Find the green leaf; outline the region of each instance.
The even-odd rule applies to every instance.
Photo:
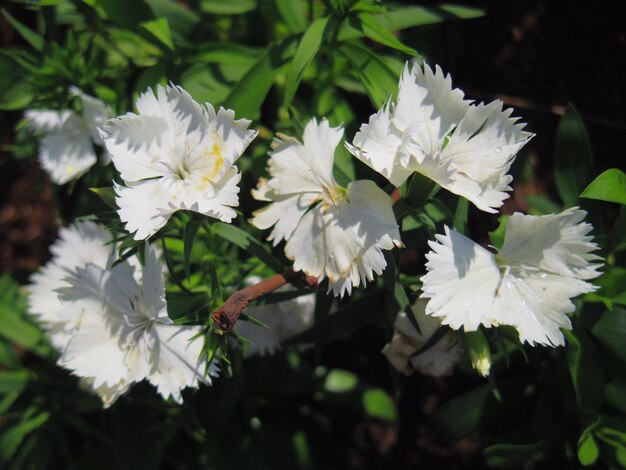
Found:
[[[89,190],[96,194],[106,205],[115,210],[119,209],[116,202],[116,194],[114,188],[110,187],[103,187],[101,188],[89,188]]]
[[[396,31],[413,27],[444,22],[457,19],[469,19],[481,17],[485,14],[484,10],[464,6],[447,4],[444,4],[433,7],[412,6],[389,11],[383,14],[373,16],[385,26],[388,31]],[[337,38],[341,41],[356,39],[363,36],[363,32],[349,25],[344,25]]]
[[[238,65],[244,66],[248,69],[254,65],[260,58],[264,51],[260,49],[244,46],[239,44],[219,43],[209,43],[202,45],[199,49],[194,61],[203,61],[211,63]]]
[[[12,303],[11,304],[3,302],[0,302],[0,335],[27,349],[33,349],[40,343],[43,338],[43,334],[36,326],[24,319]]]
[[[608,468],[626,468],[626,421],[622,418],[615,418],[606,416],[602,416],[599,421],[594,430],[594,436],[599,447],[602,460],[604,461]]]
[[[347,393],[353,391],[359,384],[359,379],[354,373],[339,369],[334,369],[329,372],[325,378],[323,389],[326,391],[332,393]]]
[[[415,172],[412,177],[408,187],[407,198],[412,205],[419,205],[425,201],[432,193],[435,186],[435,182],[426,176],[418,172]]]
[[[618,169],[614,168],[605,171],[593,180],[583,191],[580,195],[581,198],[591,199],[617,203],[626,205],[626,174]]]
[[[361,298],[348,304],[344,307],[339,309],[329,316],[326,329],[325,342],[328,343],[349,334],[353,331],[376,318],[379,314],[384,302],[384,289],[377,289],[367,293]],[[315,335],[314,326],[287,341],[288,344],[310,343],[314,341]]]
[[[20,370],[18,371],[4,372],[0,372],[0,393],[17,392],[22,391],[28,381],[30,376],[27,370]]]
[[[454,216],[454,221],[453,225],[455,230],[464,235],[468,234],[467,233],[467,223],[469,207],[469,201],[463,197],[459,196],[457,205],[456,210]]]
[[[379,43],[401,51],[409,55],[414,56],[418,53],[413,49],[402,44],[394,35],[389,32],[379,19],[372,15],[367,13],[361,13],[355,16],[348,17],[351,24],[369,38]]]
[[[127,0],[95,0],[91,3],[96,9],[96,11],[103,12],[107,18],[117,25],[127,29],[133,29],[140,23],[154,19],[154,16],[148,4],[143,0],[133,0],[132,8],[130,8]]]
[[[582,325],[575,324],[574,332],[563,330],[567,341],[567,357],[570,374],[575,391],[577,404],[580,409],[587,410],[594,410],[599,408],[602,403],[606,378],[603,368],[600,365],[603,359],[598,352],[594,343]]]
[[[389,421],[393,421],[397,420],[397,412],[395,404],[392,398],[383,389],[377,388],[369,389],[364,392],[362,399],[363,406],[367,414],[374,417]]]
[[[257,5],[256,0],[200,0],[200,10],[206,13],[225,15],[237,15],[246,13],[255,9]]]
[[[626,338],[626,309],[619,307],[615,307],[613,311],[606,310],[604,313],[593,327],[592,332],[593,336],[595,337],[616,356],[626,363],[626,349],[624,346],[624,338]]]
[[[583,433],[578,443],[578,450],[577,454],[580,462],[583,466],[587,466],[592,465],[596,462],[599,456],[599,450],[592,433]]]
[[[144,0],[151,10],[154,18],[166,19],[168,24],[168,28],[171,32],[172,39],[174,44],[178,43],[186,45],[190,45],[186,39],[189,35],[200,22],[201,18],[199,14],[191,8],[183,6],[182,2],[169,0]]]
[[[255,119],[259,116],[261,107],[278,74],[281,72],[294,52],[296,47],[296,38],[291,37],[284,40],[281,44],[272,47],[264,54],[259,59],[234,87],[225,102],[224,106],[228,108],[237,110],[237,113],[249,119]]]
[[[570,207],[575,205],[581,192],[589,182],[593,171],[593,163],[592,150],[587,131],[573,104],[568,104],[566,113],[560,120],[556,131],[555,152],[555,167],[554,171],[556,185],[560,196],[566,206]]]
[[[17,110],[25,108],[31,103],[34,98],[33,90],[30,84],[23,82],[17,82],[3,90],[0,90],[0,110]]]
[[[394,71],[380,58],[380,54],[373,51],[357,43],[342,43],[339,50],[351,64],[353,68],[353,72],[365,88],[374,106],[378,109],[393,96],[397,89],[398,78],[400,70]]]
[[[257,257],[266,264],[269,268],[278,273],[282,272],[285,269],[281,262],[270,253],[264,245],[251,235],[237,227],[230,224],[220,222],[211,225],[212,231],[217,235],[245,250]]]
[[[333,304],[333,296],[329,295],[324,292],[325,289],[319,289],[316,294],[314,313],[313,335],[315,351],[315,359],[317,363],[319,363],[324,343],[327,337],[327,331],[329,323],[329,317],[331,308]]]
[[[308,21],[307,18],[307,3],[302,0],[275,0],[276,5],[283,19],[289,28],[293,33],[301,33],[306,29]]]
[[[537,462],[542,460],[544,456],[544,440],[529,444],[498,444],[487,447],[484,452],[485,458],[488,466],[495,467],[510,467],[523,468],[530,467],[533,462]]]
[[[312,61],[316,55],[322,43],[328,22],[330,17],[325,17],[316,20],[311,24],[302,37],[293,58],[291,66],[287,74],[284,97],[284,106],[289,107],[301,80],[303,72]]]
[[[536,194],[537,195],[529,195],[525,196],[525,200],[528,204],[530,208],[530,213],[534,215],[539,215],[552,214],[557,213],[561,211],[561,207],[551,199],[548,196]]]
[[[495,230],[488,233],[490,241],[493,246],[499,250],[501,250],[503,246],[506,232],[506,228],[510,215],[501,215],[499,218],[499,225]]]
[[[184,266],[185,274],[188,280],[190,277],[190,262],[194,239],[200,226],[202,225],[202,221],[196,220],[192,220],[185,225],[183,240],[184,238]]]
[[[19,423],[14,425],[4,432],[0,437],[0,462],[6,462],[12,457],[19,447],[29,434],[44,424],[49,419],[49,413],[45,412],[36,412],[31,408],[31,412],[26,414]]]
[[[3,7],[0,11],[5,18],[22,38],[32,46],[35,50],[39,51],[43,50],[45,42],[44,38],[40,35],[16,19],[11,15]]]
[[[385,251],[385,259],[387,263],[387,266],[383,272],[383,280],[386,287],[393,297],[400,310],[404,310],[410,308],[410,302],[403,286],[397,279],[397,266],[392,253]],[[414,315],[408,309],[407,314],[411,319]]]
[[[481,423],[483,419],[483,415],[495,401],[489,384],[483,384],[466,393],[456,397],[439,407],[433,416],[433,422],[442,433],[451,441],[459,439],[467,435],[476,429]]]
[[[174,46],[171,32],[169,26],[168,20],[164,18],[157,19],[141,23],[139,26],[144,29],[150,33],[162,43],[166,46],[171,50],[174,50]]]
[[[159,59],[163,54],[161,50],[156,45],[145,39],[141,36],[127,29],[114,28],[110,28],[109,32],[111,39],[118,51],[135,64],[140,67],[151,67],[158,63]]]

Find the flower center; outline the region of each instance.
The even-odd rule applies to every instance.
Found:
[[[323,211],[327,210],[331,205],[334,206],[346,199],[346,189],[342,187],[337,185],[330,187],[326,185],[322,185],[322,192],[320,196],[321,204]]]

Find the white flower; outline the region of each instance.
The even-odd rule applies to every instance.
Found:
[[[506,197],[512,177],[507,174],[517,152],[533,135],[523,131],[524,124],[516,124],[517,119],[510,117],[512,109],[503,110],[501,101],[475,105],[465,99],[462,90],[452,88],[450,75],[445,76],[437,65],[434,73],[427,64],[423,70],[416,63],[410,72],[407,64],[400,80],[398,96],[395,106],[388,103],[369,119],[369,123],[362,125],[352,144],[347,146],[351,153],[384,176],[394,185],[399,186],[416,170],[448,190],[466,198],[482,210],[494,213]]]
[[[264,323],[268,329],[249,321],[238,321],[234,328],[236,333],[249,341],[248,355],[260,355],[271,354],[280,349],[283,342],[304,331],[312,325],[315,305],[315,294],[312,293],[281,302],[259,306],[246,308],[244,313]],[[287,285],[276,292],[288,292],[292,290]],[[249,285],[260,281],[260,278],[248,279]]]
[[[570,299],[578,295],[595,290],[594,286],[585,281],[599,276],[600,258],[591,252],[599,248],[588,234],[592,229],[592,225],[582,222],[587,212],[572,207],[558,214],[534,216],[515,213],[509,218],[503,248],[497,256],[447,226],[444,235],[436,235],[437,242],[429,242],[432,251],[427,254],[427,273],[423,278],[423,297],[430,298],[425,313],[442,318],[442,323],[456,329],[463,327],[466,331],[475,331],[480,326],[510,325],[517,328],[521,342],[527,341],[531,344],[564,345],[564,338],[559,328],[571,329],[571,324],[566,314],[576,309]]]
[[[191,210],[228,223],[237,215],[233,208],[238,205],[238,186],[241,176],[234,164],[258,133],[247,129],[251,121],[243,119],[235,120],[233,111],[220,108],[218,112],[208,103],[204,106],[197,103],[180,87],[169,86],[165,87],[158,86],[156,96],[151,88],[139,97],[136,104],[139,114],[130,113],[110,121],[101,128],[101,133],[114,164],[126,185],[116,187],[120,218],[136,240],[148,238],[165,225],[171,215],[178,210]]]
[[[67,319],[66,329],[69,339],[59,358],[59,364],[81,377],[102,397],[105,406],[109,406],[135,382],[147,379],[164,398],[172,397],[177,402],[182,402],[181,390],[186,387],[197,387],[200,381],[210,383],[210,378],[204,379],[206,364],[205,359],[199,359],[202,347],[202,338],[194,339],[202,330],[199,326],[175,326],[167,315],[162,265],[158,261],[154,247],[145,246],[145,263],[139,283],[132,267],[127,261],[106,269],[92,263],[77,269],[75,275],[68,277],[69,287],[59,289],[60,298],[65,307],[59,314]],[[208,374],[216,372],[213,368]]]
[[[410,308],[421,331],[418,331],[404,312],[400,312],[396,318],[394,325],[396,330],[391,341],[383,348],[382,352],[396,369],[404,374],[409,375],[415,370],[425,375],[436,377],[446,376],[451,374],[455,366],[463,356],[463,348],[457,332],[448,331],[444,336],[425,351],[418,355],[413,355],[422,348],[441,326],[440,320],[425,314],[426,300],[418,299]]]
[[[53,345],[57,350],[62,350],[68,342],[68,336],[64,329],[67,320],[58,314],[64,307],[58,296],[57,289],[71,286],[65,279],[90,263],[101,268],[106,267],[113,249],[109,243],[111,239],[111,234],[91,221],[81,221],[59,231],[59,239],[51,246],[52,258],[40,271],[31,277],[31,283],[28,289],[28,307],[29,313],[35,316],[46,330]]]
[[[255,213],[251,223],[262,230],[274,226],[268,239],[273,241],[275,247],[282,239],[286,240],[285,252],[288,258],[294,260],[294,270],[301,270],[321,281],[328,276],[330,283],[329,287],[336,295],[351,294],[351,289],[374,279],[374,273],[381,274],[386,265],[382,250],[389,250],[402,244],[389,196],[369,180],[354,181],[345,188],[340,187],[334,180],[332,172],[335,149],[343,134],[342,128],[331,128],[325,119],[319,125],[314,118],[306,126],[303,137],[303,143],[285,136],[276,141],[269,162],[270,181],[261,180],[258,189],[252,193],[257,200],[271,201],[269,205]]]
[[[97,160],[93,144],[102,145],[101,140],[96,127],[113,115],[107,105],[98,99],[85,94],[73,86],[69,92],[81,99],[83,109],[81,114],[71,110],[27,110],[25,116],[28,128],[33,132],[45,135],[40,143],[39,154],[39,159],[42,166],[50,175],[53,182],[60,185],[64,184],[83,175]],[[102,155],[105,161],[109,157]]]

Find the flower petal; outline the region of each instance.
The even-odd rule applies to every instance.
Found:
[[[465,197],[475,204],[479,209],[489,212],[495,212],[494,207],[500,207],[504,199],[509,196],[504,192],[511,189],[508,185],[512,179],[507,173],[517,153],[533,135],[523,131],[524,124],[516,124],[517,119],[511,118],[512,109],[502,110],[502,101],[495,101],[486,105],[471,106],[458,124],[441,154],[441,158],[449,161],[454,173],[453,181],[446,189]]]
[[[442,318],[442,324],[458,329],[462,327],[467,331],[476,331],[481,324],[487,327],[493,325],[495,320],[491,314],[492,306],[500,279],[500,273],[495,261],[495,256],[466,237],[446,226],[444,235],[436,235],[437,242],[428,242],[432,250],[426,255],[427,261],[426,266],[428,273],[421,278],[423,285],[422,298],[429,298],[426,310],[427,314]]]
[[[155,338],[152,343],[153,347],[151,351],[151,370],[147,377],[150,383],[157,387],[158,393],[165,399],[171,396],[178,404],[182,403],[181,390],[187,387],[197,388],[200,382],[211,384],[210,378],[204,378],[206,361],[200,359],[203,343],[201,338],[194,339],[203,329],[199,326],[187,326],[167,325],[156,323],[153,331]],[[208,373],[215,376],[216,370],[214,365]]]
[[[591,225],[583,222],[586,212],[575,207],[556,214],[540,216],[524,215],[520,213],[513,214],[509,220],[507,225],[504,244],[500,255],[508,265],[517,266],[529,266],[564,276],[587,280],[600,276],[598,269],[602,266],[598,261],[602,259],[591,252],[599,248],[597,244],[592,242],[592,238],[589,234],[592,229]]]
[[[368,124],[362,124],[355,136],[352,144],[345,144],[349,151],[357,158],[385,177],[393,184],[398,187],[412,174],[413,170],[399,165],[398,154],[403,141],[402,133],[391,124],[391,118],[390,103],[380,109],[377,113],[370,116]]]
[[[50,175],[53,182],[60,185],[64,184],[83,175],[97,160],[91,141],[90,135],[82,126],[81,118],[74,114],[70,114],[64,122],[60,131],[51,132],[44,137],[40,144],[39,159],[42,166]]]
[[[594,290],[592,285],[583,281],[553,274],[537,273],[511,270],[505,274],[492,307],[494,320],[498,323],[514,326],[518,330],[520,341],[551,346],[559,346],[564,344],[564,337],[559,328],[571,329],[571,323],[566,314],[574,311],[575,307],[570,299],[584,293]]]
[[[101,127],[101,136],[115,166],[124,181],[129,182],[134,182],[171,174],[170,166],[165,165],[164,160],[170,161],[164,154],[170,145],[168,122],[164,118],[157,116],[138,116],[130,114],[111,120],[105,125]]]
[[[413,127],[415,138],[420,144],[426,154],[434,155],[441,147],[444,139],[457,124],[467,111],[470,101],[464,100],[464,95],[461,90],[452,88],[452,83],[450,75],[445,76],[438,65],[435,69],[435,73],[426,63],[423,69],[416,63],[410,72],[407,64],[400,79],[398,96],[393,119],[394,124],[400,131],[405,132],[409,127]]]
[[[176,208],[170,207],[169,203],[176,193],[176,187],[159,179],[153,179],[135,183],[128,187],[115,185],[117,197],[116,202],[119,208],[118,213],[128,232],[133,233],[135,240],[143,240],[148,238],[164,226]]]

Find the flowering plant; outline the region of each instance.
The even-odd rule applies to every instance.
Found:
[[[0,108],[14,111],[13,160],[31,168],[47,204],[49,237],[34,236],[52,255],[0,279],[0,462],[8,468],[114,466],[185,467],[366,468],[422,461],[440,467],[436,450],[463,439],[475,450],[457,461],[490,467],[528,462],[617,466],[626,460],[624,280],[626,177],[618,168],[596,175],[584,122],[572,105],[563,113],[556,132],[555,190],[523,197],[536,176],[532,164],[551,138],[520,100],[488,98],[437,64],[438,54],[417,54],[429,48],[409,34],[424,24],[483,17],[482,9],[443,4],[435,8],[372,0],[216,1],[141,0],[135,10],[109,0],[53,0],[1,11],[22,42],[0,51],[0,69],[20,80],[1,82]],[[363,435],[378,445],[363,450]],[[377,461],[364,459],[376,447]],[[511,421],[512,409],[525,412]]]

